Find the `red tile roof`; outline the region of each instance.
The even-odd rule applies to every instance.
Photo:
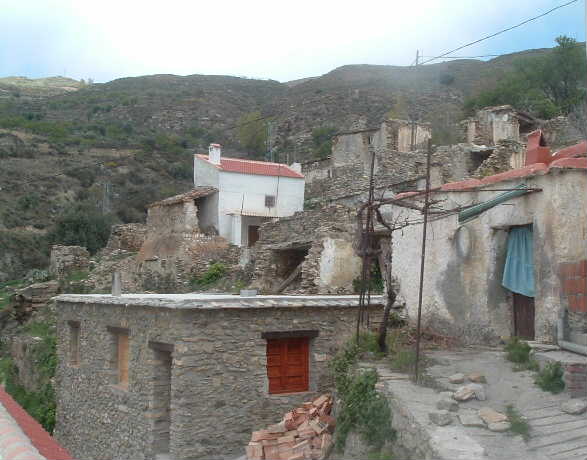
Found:
[[[246,174],[286,177],[297,178],[305,178],[302,174],[297,172],[288,166],[283,164],[259,161],[230,158],[221,157],[220,165],[216,165],[208,161],[208,155],[197,154],[196,156],[202,160],[206,161],[215,166],[219,169],[226,172],[232,172]]]
[[[26,458],[34,459],[41,458],[29,448],[32,444],[42,456],[49,460],[72,460],[71,455],[48,433],[44,430],[42,426],[25,411],[4,389],[0,387],[0,403],[6,410],[21,430],[30,441],[30,444],[25,441],[27,441],[15,428],[14,423],[7,419],[0,420],[0,435],[3,439],[3,447],[2,458],[6,459],[19,458],[25,458],[17,455],[27,452]]]

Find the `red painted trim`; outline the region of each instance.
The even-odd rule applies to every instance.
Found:
[[[552,168],[561,168],[582,169],[587,169],[587,158],[567,158],[563,157],[552,162],[550,166]]]
[[[49,460],[73,460],[68,451],[64,448],[48,433],[44,430],[42,426],[25,411],[4,389],[0,387],[0,401],[16,422],[24,433],[30,440],[31,444],[45,457]]]

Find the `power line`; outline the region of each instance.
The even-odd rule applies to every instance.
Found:
[[[499,31],[463,45],[439,55],[425,61],[421,63],[421,65],[426,64],[430,62],[446,56],[460,50],[494,37],[517,28],[530,22],[534,21],[547,15],[557,10],[577,2],[580,0],[571,0],[571,1],[553,8],[537,16],[528,19],[515,25]]]

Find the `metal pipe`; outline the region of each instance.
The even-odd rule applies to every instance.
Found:
[[[587,356],[587,346],[582,345],[571,342],[565,340],[565,321],[566,315],[563,315],[558,318],[557,323],[557,343],[560,348],[580,354]]]
[[[427,159],[426,176],[426,187],[425,202],[423,210],[424,214],[422,244],[421,257],[420,278],[418,304],[417,327],[416,348],[415,371],[415,379],[417,383],[419,379],[420,339],[421,341],[421,315],[423,296],[423,289],[425,262],[426,240],[427,232],[428,212],[430,193],[430,172],[432,149],[431,141],[429,138],[428,143]]]

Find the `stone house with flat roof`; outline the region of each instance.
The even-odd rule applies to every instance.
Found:
[[[162,295],[131,294],[118,297],[107,295],[62,295],[57,298],[57,420],[55,436],[77,458],[108,459],[153,459],[161,455],[177,459],[215,458],[240,455],[253,430],[277,422],[284,412],[333,388],[327,365],[339,346],[352,336],[357,314],[358,296],[263,296],[245,297],[225,295],[184,294]],[[369,312],[374,315],[383,309],[383,298],[373,295]]]

